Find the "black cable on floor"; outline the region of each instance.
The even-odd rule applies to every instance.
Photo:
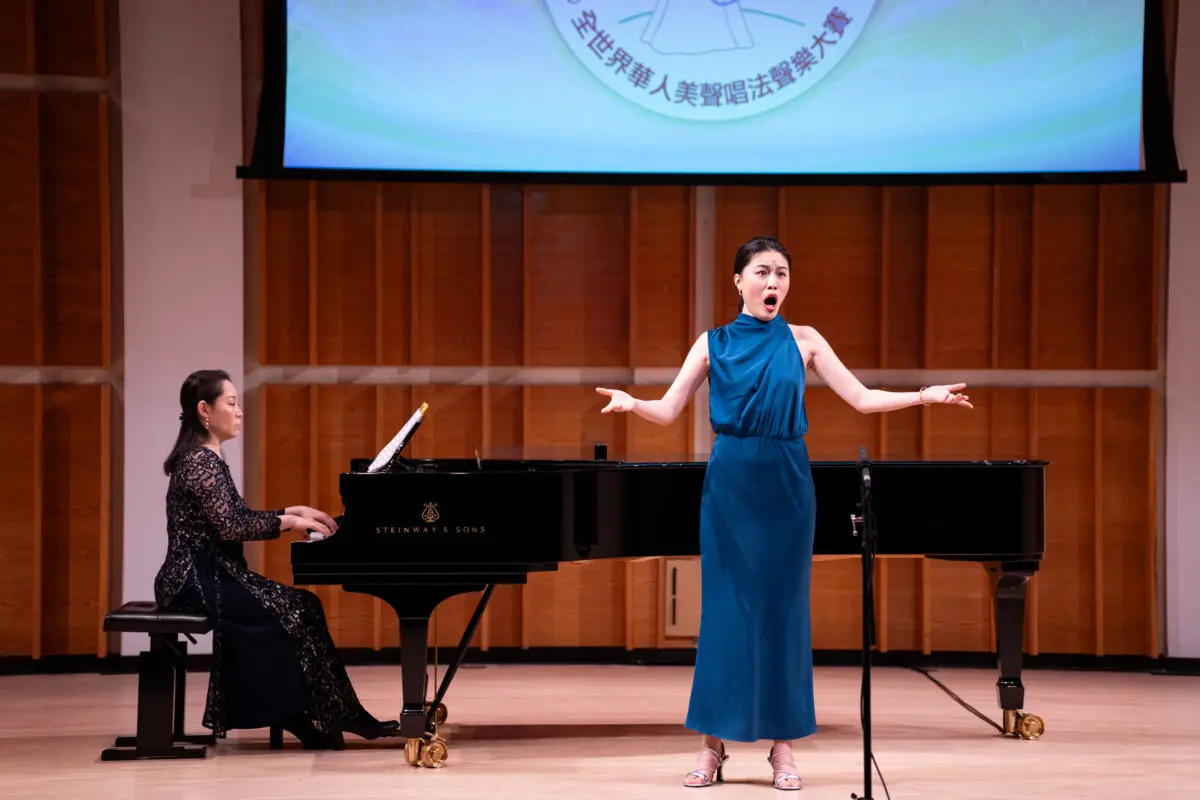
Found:
[[[912,667],[910,668],[922,674],[940,688],[949,696],[973,714],[993,727],[1003,734],[1004,731],[1003,727],[972,706],[961,698],[944,684],[930,674],[926,669],[919,667]]]

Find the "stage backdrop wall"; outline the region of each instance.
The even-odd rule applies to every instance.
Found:
[[[102,626],[118,567],[120,519],[112,499],[119,494],[120,394],[116,368],[121,357],[119,269],[114,268],[115,187],[119,186],[114,120],[117,114],[109,81],[114,62],[109,32],[113,8],[107,2],[57,2],[0,2],[0,259],[0,503],[6,519],[0,530],[0,655],[103,655],[108,649]]]
[[[707,442],[693,440],[690,418],[662,428],[623,416],[601,416],[597,384],[619,385],[647,398],[661,394],[686,352],[702,315],[724,324],[736,312],[730,261],[738,243],[755,234],[777,235],[793,250],[795,271],[785,317],[818,327],[848,366],[873,385],[914,387],[960,376],[971,384],[974,412],[925,407],[883,416],[860,416],[822,386],[809,392],[813,459],[854,459],[860,444],[880,458],[1048,458],[1047,559],[1032,589],[1026,647],[1029,652],[1152,654],[1158,652],[1155,562],[1158,384],[1156,291],[1164,252],[1154,234],[1164,195],[1151,187],[725,189],[271,183],[259,197],[261,301],[247,310],[261,334],[255,381],[261,505],[278,506],[308,498],[338,514],[338,476],[355,456],[373,456],[419,403],[429,401],[432,413],[412,443],[414,456],[471,457],[476,451],[586,458],[593,440],[608,442],[612,458],[702,457]],[[658,563],[596,562],[531,577],[528,586],[499,589],[477,642],[481,647],[670,646],[659,625],[660,572]],[[881,646],[891,650],[991,650],[990,589],[979,566],[899,559],[880,564]],[[860,642],[857,562],[820,563],[814,578],[814,635],[817,648],[852,649]],[[338,644],[370,648],[395,644],[394,620],[372,599],[321,588]],[[470,608],[470,597],[444,605],[439,643],[452,644]],[[290,579],[287,542],[265,544],[264,567],[276,579]],[[694,282],[711,281],[714,306],[693,308]],[[953,525],[969,539],[972,520],[944,520],[933,507],[923,525]],[[695,269],[697,248],[711,248],[716,267],[706,276]],[[692,232],[710,214],[716,235],[696,242]]]
[[[595,384],[629,385],[645,396],[662,391],[700,329],[729,320],[735,309],[729,263],[737,243],[759,232],[781,235],[798,263],[788,318],[817,325],[855,372],[873,385],[908,387],[961,377],[969,382],[977,410],[915,409],[883,417],[858,416],[818,385],[810,395],[813,458],[851,458],[861,443],[880,456],[1049,458],[1048,558],[1030,596],[1027,652],[1156,654],[1161,650],[1155,541],[1163,453],[1159,297],[1165,264],[1166,191],[1143,187],[728,189],[274,183],[245,185],[245,387],[249,396],[244,485],[259,507],[308,502],[338,513],[337,477],[353,456],[374,454],[420,401],[433,412],[412,445],[416,455],[514,454],[577,458],[601,438],[618,458],[703,457],[708,444],[703,401],[668,429],[625,417],[600,416]],[[114,108],[115,5],[96,0],[87,15],[64,3],[0,2],[3,126],[0,130],[0,278],[5,306],[0,414],[21,424],[0,426],[1,497],[11,519],[0,535],[0,650],[6,655],[105,654],[101,616],[116,601],[148,594],[149,554],[128,588],[121,570],[131,545],[161,554],[164,532],[151,521],[132,524],[124,482],[157,470],[162,448],[150,442],[132,469],[124,427],[157,419],[173,435],[180,375],[162,375],[163,390],[133,416],[122,405],[127,309],[122,240],[143,230],[129,218],[135,206],[152,222],[156,203],[200,220],[233,162],[219,125],[151,157],[137,153],[143,183],[121,190],[121,118]],[[526,588],[499,591],[476,643],[481,646],[690,646],[663,633],[661,563],[593,563],[535,577]],[[987,585],[978,567],[913,561],[880,563],[882,645],[890,650],[989,650],[991,624]],[[826,649],[858,646],[858,585],[854,562],[819,564],[815,581],[816,645]],[[322,589],[338,643],[373,648],[395,644],[394,619],[370,599]],[[166,261],[157,232],[125,246],[143,266],[187,272],[190,259]],[[290,581],[286,541],[251,549],[267,574]],[[460,598],[443,607],[436,641],[452,644],[469,602]],[[187,236],[227,238],[227,211]],[[238,254],[217,242],[212,269],[230,270]],[[201,58],[179,38],[180,54],[160,53],[156,65]],[[247,47],[254,51],[255,3],[242,7]],[[191,165],[170,180],[149,175],[150,164]],[[188,101],[222,112],[207,82]],[[970,536],[970,520],[942,520],[932,508],[928,524],[954,524]],[[1182,583],[1171,596],[1176,609],[1195,599]],[[166,15],[198,13],[193,5],[171,3]],[[242,78],[252,90],[258,68],[251,57]]]

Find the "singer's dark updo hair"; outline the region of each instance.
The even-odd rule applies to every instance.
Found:
[[[228,373],[222,370],[202,370],[191,373],[183,383],[180,390],[180,399],[181,411],[179,415],[180,426],[175,444],[164,464],[164,473],[171,475],[182,453],[205,442],[209,435],[199,416],[198,405],[202,400],[213,406],[222,394],[224,382],[231,381]]]
[[[790,270],[792,265],[792,261],[789,253],[780,241],[774,237],[760,236],[751,239],[742,244],[737,251],[734,260],[733,275],[740,275],[754,257],[765,252],[776,252],[784,257]],[[744,301],[739,295],[738,308],[739,313],[744,307]]]

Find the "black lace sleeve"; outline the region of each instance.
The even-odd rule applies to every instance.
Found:
[[[275,512],[250,510],[240,495],[219,456],[204,447],[183,456],[181,466],[184,487],[197,498],[202,514],[216,529],[221,540],[229,541],[247,541],[277,538],[280,533],[280,518]]]

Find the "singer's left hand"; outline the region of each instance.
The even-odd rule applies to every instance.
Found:
[[[967,395],[959,393],[966,387],[965,382],[951,385],[932,386],[925,389],[923,395],[926,401],[931,404],[950,404],[973,408]]]

